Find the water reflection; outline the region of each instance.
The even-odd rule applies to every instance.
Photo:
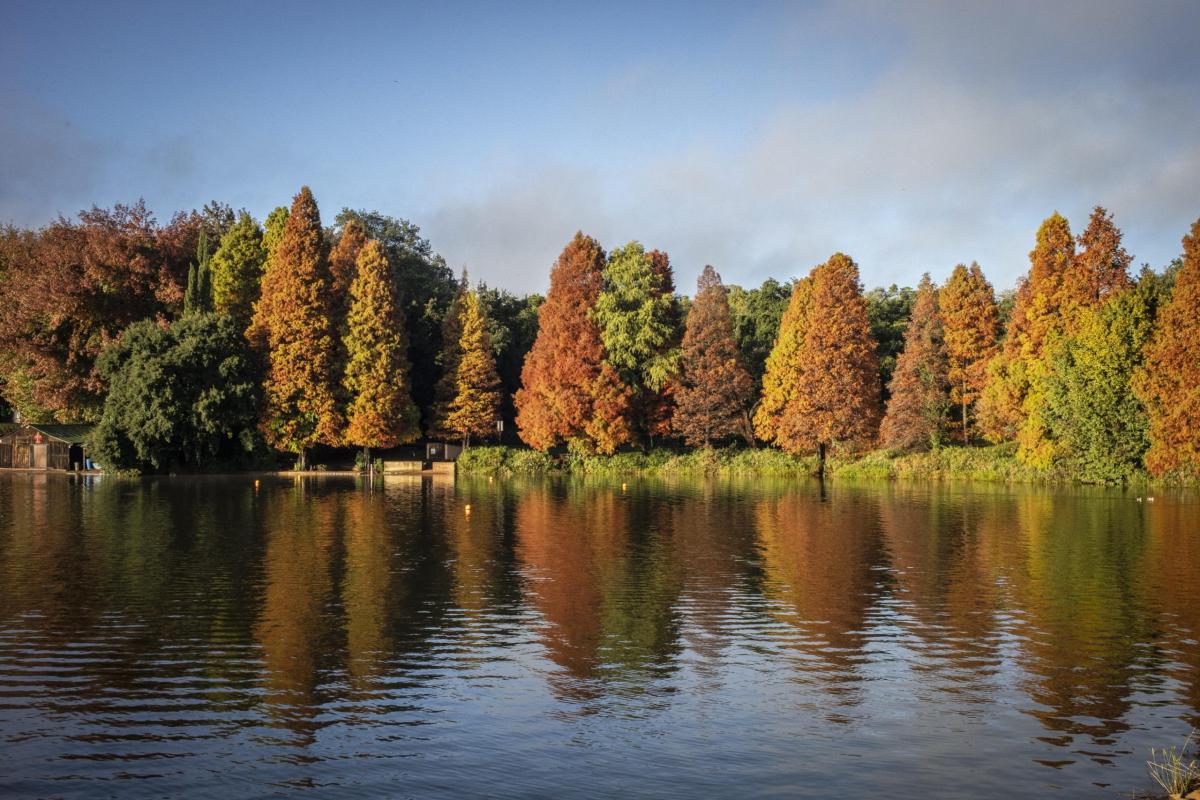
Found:
[[[369,486],[353,479],[215,479],[82,482],[61,476],[5,475],[0,477],[0,731],[9,765],[0,794],[89,794],[101,781],[140,776],[131,794],[208,794],[230,778],[212,765],[237,753],[229,771],[261,792],[354,784],[385,793],[399,781],[427,795],[612,793],[626,791],[630,760],[650,757],[665,765],[641,787],[650,795],[829,793],[949,796],[947,775],[967,768],[979,790],[1089,797],[1099,785],[1130,791],[1145,787],[1140,764],[1147,746],[1169,744],[1200,721],[1200,503],[1186,493],[1139,505],[1120,491],[1022,488],[705,481],[632,483],[390,479]],[[847,753],[879,766],[847,771]],[[458,772],[445,771],[449,752],[467,759]],[[970,764],[981,747],[989,753],[987,765]]]

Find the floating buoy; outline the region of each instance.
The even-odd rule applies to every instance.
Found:
[[[627,487],[627,484],[623,482],[621,487],[623,492],[626,491]]]
[[[469,515],[471,512],[471,508],[470,504],[466,504],[464,509],[466,514]]]
[[[260,480],[256,479],[254,482],[254,488],[256,492],[259,490],[260,486]]]
[[[1143,502],[1143,498],[1139,496],[1139,497],[1136,498],[1136,502],[1141,503]]]

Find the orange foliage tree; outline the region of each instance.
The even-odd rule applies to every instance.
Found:
[[[269,445],[298,454],[302,469],[306,464],[306,449],[318,443],[333,445],[340,444],[342,420],[336,399],[337,371],[337,348],[328,257],[318,207],[309,188],[304,186],[295,197],[280,240],[270,258],[263,277],[262,290],[248,334],[250,341],[260,348],[266,362],[265,399],[260,427]]]
[[[923,445],[940,446],[945,433],[950,405],[947,357],[938,302],[938,291],[927,272],[919,283],[911,319],[905,333],[904,347],[889,385],[890,397],[880,431],[882,443],[891,448],[910,448]]]
[[[360,250],[353,281],[350,288],[351,301],[344,348],[348,358],[343,383],[350,401],[347,426],[344,437],[346,443],[365,448],[366,464],[371,465],[370,448],[390,448],[416,439],[419,435],[419,414],[411,398],[406,327],[386,253],[379,242],[370,239]]]
[[[596,240],[578,232],[560,255],[551,272],[551,284],[545,301],[539,309],[537,337],[522,369],[522,387],[515,396],[520,437],[533,448],[544,451],[563,441],[574,449],[610,453],[633,436],[628,421],[631,392],[622,384],[615,370],[605,362],[599,331],[590,313],[601,290],[605,253]]]
[[[972,263],[970,269],[959,263],[939,293],[938,303],[941,316],[948,367],[947,377],[951,386],[950,399],[959,407],[962,441],[970,441],[970,411],[987,381],[987,364],[997,354],[999,323],[994,291],[977,263]]]
[[[838,253],[812,271],[802,343],[794,357],[794,374],[782,376],[792,383],[792,394],[782,405],[771,438],[790,452],[816,451],[822,473],[828,447],[834,444],[862,446],[876,438],[879,420],[878,362],[857,266],[847,255]],[[781,328],[778,346],[790,339]]]
[[[1146,408],[1150,426],[1150,447],[1145,457],[1146,468],[1156,477],[1181,468],[1200,474],[1200,356],[1200,261],[1200,218],[1183,239],[1184,256],[1169,302],[1160,313],[1157,329],[1145,351],[1143,367],[1134,375],[1134,390]]]
[[[688,315],[682,344],[681,369],[672,422],[673,429],[690,445],[709,445],[712,440],[741,435],[752,441],[746,411],[753,392],[753,382],[743,363],[735,338],[726,290],[712,266],[706,266],[698,281],[697,292]]]

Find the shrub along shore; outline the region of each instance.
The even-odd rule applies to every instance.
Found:
[[[775,449],[739,447],[674,450],[661,447],[644,452],[622,452],[611,455],[549,454],[527,449],[502,446],[475,446],[464,452],[457,461],[460,475],[517,476],[563,475],[591,476],[766,477],[810,477],[818,474],[817,456],[794,456]],[[957,480],[1026,483],[1094,483],[1063,469],[1042,469],[1026,465],[1017,458],[1017,443],[975,447],[949,446],[923,452],[877,450],[851,457],[834,455],[826,462],[825,477],[844,479]],[[1123,482],[1128,486],[1196,486],[1198,481],[1176,475],[1169,479],[1154,479],[1143,472]]]

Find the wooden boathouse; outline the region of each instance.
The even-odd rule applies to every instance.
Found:
[[[45,470],[72,471],[83,470],[86,464],[84,439],[92,429],[91,425],[38,424],[34,425],[23,425],[0,435],[0,468],[30,470]]]

